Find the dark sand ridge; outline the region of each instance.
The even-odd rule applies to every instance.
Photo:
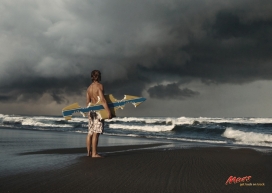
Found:
[[[272,192],[272,155],[259,152],[249,149],[232,149],[223,147],[180,149],[173,150],[151,149],[138,149],[136,148],[151,147],[155,144],[146,145],[105,147],[99,147],[98,152],[105,152],[106,158],[96,159],[85,156],[86,152],[85,148],[58,149],[46,150],[21,154],[20,156],[31,154],[38,156],[41,154],[68,154],[83,153],[77,160],[77,162],[59,169],[50,169],[43,171],[38,170],[4,177],[0,179],[0,192],[105,192],[174,192],[213,192],[217,193],[226,192]],[[264,183],[266,186],[240,186],[241,183],[225,185],[226,181],[231,176],[241,177],[248,176],[252,176],[250,183]],[[135,149],[131,151],[123,151],[121,150]]]

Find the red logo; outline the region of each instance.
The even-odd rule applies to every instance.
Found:
[[[230,184],[235,183],[233,184],[244,182],[249,182],[252,177],[252,176],[239,177],[231,176],[230,176],[226,182],[225,184],[227,185]]]

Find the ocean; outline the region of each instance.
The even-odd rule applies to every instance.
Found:
[[[118,117],[105,121],[104,134],[100,136],[98,147],[155,144],[160,144],[160,146],[146,148],[149,149],[158,149],[162,151],[183,148],[219,147],[242,148],[249,148],[254,149],[263,153],[271,153],[272,148],[272,119],[268,118],[216,118],[200,117],[196,118],[188,117]],[[0,178],[3,177],[22,173],[47,170],[57,168],[64,168],[76,162],[82,157],[86,157],[86,148],[87,118],[81,117],[73,117],[71,121],[66,121],[62,116],[33,116],[11,115],[0,114]],[[103,152],[97,152],[107,156],[115,152]],[[125,150],[126,151],[133,151],[133,149]]]
[[[227,146],[239,147],[244,146],[258,148],[264,148],[268,149],[272,147],[272,118],[232,118],[188,117],[118,117],[105,121],[104,135],[113,136],[118,136],[136,138],[145,138],[173,142],[186,142],[199,143],[208,145]],[[10,129],[43,131],[64,132],[86,134],[87,132],[87,118],[81,117],[74,117],[69,121],[64,120],[64,118],[60,116],[32,116],[8,115],[0,114],[0,128]]]

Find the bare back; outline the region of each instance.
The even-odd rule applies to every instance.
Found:
[[[105,98],[104,96],[104,92],[103,85],[96,81],[95,81],[88,87],[86,97],[86,103],[88,107],[89,103],[96,104],[99,100],[100,98],[100,101],[104,108],[108,113],[108,119],[111,119],[112,117],[111,113]]]
[[[94,104],[98,102],[98,98],[99,96],[101,100],[101,94],[103,95],[104,93],[102,84],[98,83],[99,82],[95,82],[93,83],[88,87],[87,92],[87,106],[89,102],[90,104],[90,102]]]

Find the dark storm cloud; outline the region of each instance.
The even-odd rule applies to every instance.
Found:
[[[5,102],[13,100],[12,99],[12,97],[4,95],[0,95],[0,102]]]
[[[257,19],[253,21],[248,21],[243,23],[235,13],[230,13],[226,11],[219,11],[215,16],[215,21],[208,24],[204,21],[202,30],[205,30],[206,34],[203,38],[196,38],[190,37],[189,43],[183,46],[173,45],[170,54],[165,51],[163,56],[157,58],[157,61],[152,65],[147,66],[146,70],[153,73],[156,72],[162,74],[176,75],[182,77],[188,76],[202,79],[204,82],[233,83],[242,83],[257,80],[271,80],[272,65],[272,58],[270,52],[272,49],[272,38],[271,34],[272,30],[272,18],[261,19]],[[178,58],[179,56],[185,58],[182,60]]]
[[[266,30],[270,30],[272,26],[272,19],[266,19],[256,20],[248,22],[242,22],[238,15],[237,14],[226,11],[220,11],[220,12],[216,14],[216,19],[213,25],[211,26],[214,37],[226,39],[230,38],[243,37],[253,37],[257,35],[262,33],[266,34]],[[271,36],[266,36],[263,38],[268,38]]]
[[[181,96],[185,98],[197,94],[189,88],[181,89],[175,84],[164,86],[160,85],[164,80],[172,82],[183,82],[187,80],[201,79],[205,83],[242,83],[256,80],[271,79],[272,67],[272,57],[270,52],[272,48],[272,2],[267,0],[231,1],[216,0],[212,1],[167,0],[131,1],[117,0],[95,1],[80,0],[76,2],[70,1],[33,1],[15,2],[6,0],[0,2],[0,10],[2,14],[0,21],[0,56],[0,86],[1,94],[0,101],[10,102],[9,97],[19,101],[37,100],[47,93],[58,103],[68,102],[70,96],[83,94],[90,82],[90,71],[99,68],[102,72],[102,80],[108,93],[139,95],[145,90],[153,97],[165,98]],[[167,94],[158,93],[162,90],[167,90]],[[151,88],[148,87],[155,84],[159,85]]]
[[[53,78],[48,78],[34,77],[26,79],[22,79],[19,81],[7,82],[5,86],[0,87],[2,93],[6,93],[6,96],[3,96],[1,101],[12,102],[16,101],[19,102],[25,102],[35,100],[37,100],[43,96],[43,94],[48,93],[52,98],[52,99],[58,103],[65,102],[70,102],[65,99],[64,94],[69,95],[75,95],[82,94],[83,89],[85,91],[89,81],[89,78],[85,77],[81,77],[75,76],[77,77],[69,77],[61,79]]]
[[[56,104],[60,104],[66,101],[64,96],[60,95],[60,93],[58,93],[55,91],[54,90],[51,94],[51,96],[54,98],[52,99],[58,103]]]
[[[192,97],[198,95],[199,93],[195,91],[193,91],[187,88],[181,89],[180,89],[178,84],[176,83],[172,83],[174,84],[162,85],[157,85],[153,87],[149,88],[148,92],[151,98],[166,99],[174,99],[183,100],[183,99]]]

